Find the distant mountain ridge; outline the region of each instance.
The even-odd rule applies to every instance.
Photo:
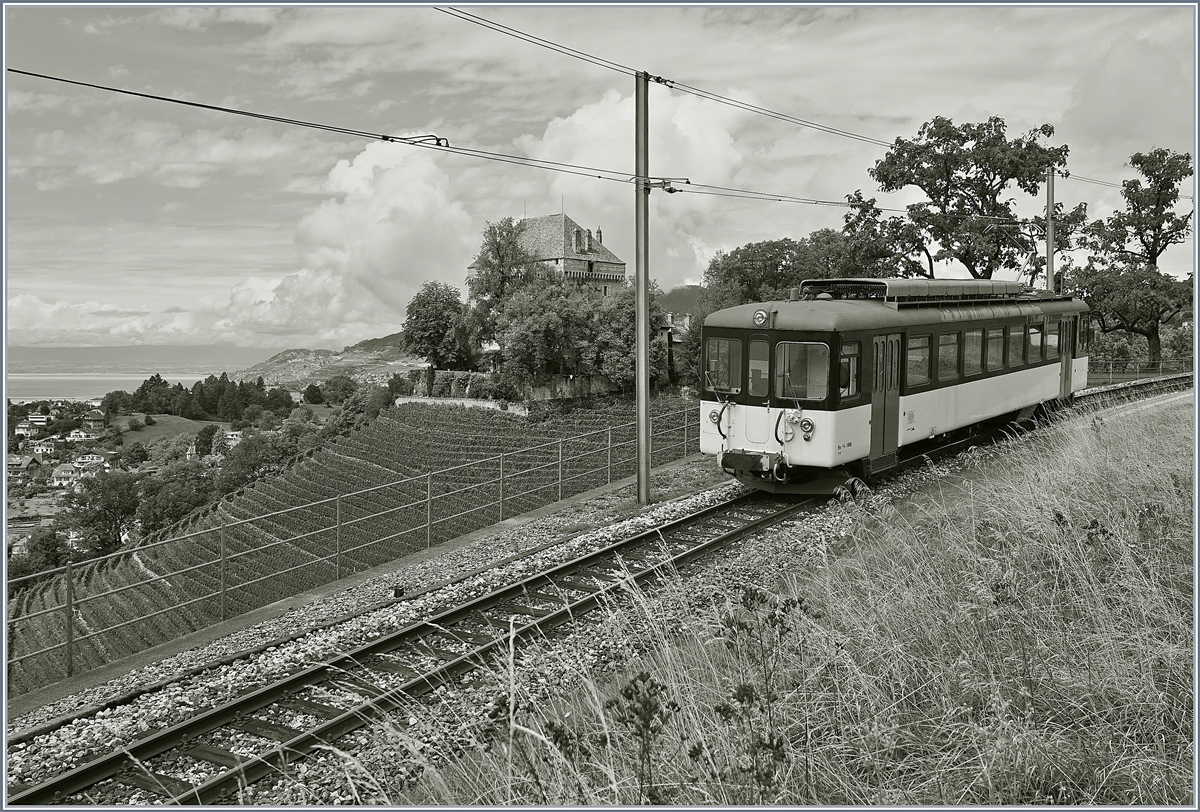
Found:
[[[44,347],[9,345],[7,349],[7,373],[99,373],[145,375],[168,372],[202,375],[215,374],[260,362],[275,351],[269,348],[251,348],[232,345],[149,345],[102,347]]]
[[[295,349],[284,350],[257,364],[230,374],[230,378],[254,380],[261,376],[266,386],[283,386],[297,391],[311,383],[321,383],[336,375],[345,375],[359,382],[384,383],[395,373],[425,366],[423,359],[409,355],[399,344],[399,333],[379,338],[365,340],[340,351]]]

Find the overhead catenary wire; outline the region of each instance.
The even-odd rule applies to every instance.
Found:
[[[832,127],[735,99],[660,76],[648,74],[650,80],[681,92],[782,121],[879,146],[891,146],[890,142]],[[463,20],[559,53],[630,76],[636,75],[639,71],[632,67],[583,52],[455,8],[437,8],[436,10]]]

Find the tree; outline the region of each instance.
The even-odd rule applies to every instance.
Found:
[[[131,473],[117,470],[81,480],[79,490],[67,492],[63,516],[64,524],[79,533],[81,548],[90,558],[105,555],[119,549],[124,534],[135,526],[139,500],[138,478]]]
[[[288,390],[280,387],[274,387],[267,394],[265,406],[276,414],[286,414],[290,412],[295,405],[292,395]]]
[[[586,287],[569,285],[559,278],[549,277],[534,285],[528,285],[510,296],[498,321],[498,337],[504,350],[502,368],[505,373],[521,381],[538,381],[554,375],[585,374],[593,370],[588,364],[588,354],[596,333],[596,312],[599,296]]]
[[[320,404],[324,403],[324,396],[318,384],[314,383],[310,383],[303,391],[303,398],[305,403],[312,404]]]
[[[457,328],[463,320],[463,306],[458,289],[448,284],[434,281],[426,281],[408,304],[403,331],[409,349],[426,359],[436,368],[459,368],[464,353],[460,351],[459,342],[460,332]]]
[[[211,470],[198,461],[177,461],[165,467],[154,475],[143,479],[137,516],[142,532],[149,533],[168,527],[184,518],[194,510],[208,503],[214,491]]]
[[[604,297],[600,303],[597,339],[598,371],[627,393],[636,387],[636,287],[626,286],[614,296]],[[669,382],[667,345],[661,333],[666,323],[666,315],[658,300],[661,292],[652,282],[649,301],[649,335],[651,340],[648,350],[650,380],[652,385],[664,385]]]
[[[487,222],[480,250],[470,267],[471,272],[467,279],[468,293],[482,342],[498,340],[498,322],[509,297],[524,285],[536,278],[541,266],[521,245],[521,235],[524,225],[523,221],[518,222],[509,217],[497,223]]]
[[[125,447],[121,455],[122,462],[126,465],[135,466],[147,461],[150,457],[149,453],[145,446],[140,442],[134,442]]]
[[[335,375],[326,381],[321,389],[325,402],[332,404],[340,404],[352,395],[358,388],[358,384],[351,378],[345,375]]]
[[[12,580],[64,566],[69,558],[69,549],[63,537],[53,529],[40,527],[34,529],[26,543],[24,553],[11,556],[7,563],[8,579]]]
[[[1190,235],[1192,211],[1185,215],[1176,214],[1181,182],[1192,175],[1191,155],[1158,148],[1149,153],[1134,153],[1129,162],[1145,178],[1123,182],[1121,194],[1126,206],[1103,220],[1096,220],[1086,228],[1085,245],[1088,250],[1087,266],[1065,276],[1065,287],[1087,300],[1102,331],[1118,330],[1146,337],[1151,369],[1156,369],[1162,357],[1161,326],[1192,307],[1192,276],[1182,281],[1158,270],[1158,261],[1168,247],[1180,243]]]
[[[1039,142],[1055,133],[1048,123],[1009,141],[1004,120],[993,116],[983,123],[955,126],[951,120],[939,116],[922,125],[915,140],[897,139],[889,151],[869,172],[882,191],[895,192],[913,185],[925,193],[928,200],[907,206],[907,223],[883,223],[871,210],[875,201],[862,201],[853,233],[870,246],[872,233],[883,240],[875,245],[876,249],[890,243],[890,257],[908,261],[900,263],[907,273],[933,277],[935,262],[956,261],[975,278],[988,279],[1001,270],[1018,271],[1035,247],[1032,230],[1014,232],[1013,225],[1019,221],[1013,206],[1015,201],[1004,197],[1013,185],[1028,195],[1037,196],[1049,168],[1064,169],[1069,147],[1046,147]],[[924,267],[912,261],[919,256],[925,259]],[[1082,215],[1071,213],[1077,221]]]
[[[225,456],[216,479],[216,491],[221,495],[225,495],[265,476],[280,472],[285,469],[288,458],[292,456],[287,445],[278,434],[258,434],[243,440]]]
[[[139,431],[144,428],[144,424],[141,418],[135,417],[131,417],[127,424],[127,431]]]
[[[220,431],[220,426],[212,423],[201,428],[197,433],[195,439],[195,446],[196,452],[199,457],[205,457],[212,453],[212,447],[214,438]]]

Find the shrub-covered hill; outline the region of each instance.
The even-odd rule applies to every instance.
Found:
[[[432,403],[405,403],[294,463],[285,471],[228,496],[139,547],[95,564],[76,566],[72,581],[74,616],[72,662],[75,673],[89,669],[259,607],[494,523],[501,518],[500,454],[504,455],[503,517],[509,517],[634,473],[634,405],[622,402],[529,420],[505,412]],[[61,575],[16,595],[9,605],[9,661],[33,654],[10,669],[10,690],[17,694],[62,678],[67,672],[62,648],[34,655],[67,639],[63,610],[36,613],[64,605],[68,591]],[[695,419],[693,401],[663,398],[652,405],[655,464],[683,456],[683,425]],[[689,449],[697,449],[697,430],[688,425]]]

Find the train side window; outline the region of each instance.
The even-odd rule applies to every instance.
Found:
[[[955,381],[958,377],[960,334],[955,332],[943,334],[939,337],[937,376],[938,381]]]
[[[768,341],[751,341],[749,345],[749,370],[750,376],[748,388],[749,397],[766,398],[769,391],[769,369],[770,351]]]
[[[742,372],[742,345],[740,340],[730,339],[710,338],[707,342],[706,350],[705,385],[711,391],[736,394],[741,392]]]
[[[1045,340],[1046,360],[1059,358],[1059,342],[1061,326],[1061,322],[1046,325]]]
[[[1036,363],[1042,361],[1042,341],[1043,329],[1040,324],[1031,324],[1028,328],[1028,349],[1027,358],[1029,363]]]
[[[907,347],[906,380],[909,387],[927,385],[931,380],[931,356],[930,335],[909,337]]]
[[[971,330],[965,332],[963,348],[964,362],[964,374],[968,376],[982,373],[983,335],[983,330]]]
[[[1012,325],[1008,328],[1009,332],[1008,355],[1008,363],[1009,367],[1015,367],[1023,365],[1025,361],[1024,355],[1026,338],[1024,325]]]
[[[807,400],[824,400],[828,394],[829,368],[829,346],[823,343],[780,342],[776,346],[776,363],[775,386],[776,396],[781,398]]]
[[[997,327],[987,329],[987,354],[986,363],[988,371],[995,371],[1003,368],[1004,364],[1003,352],[1004,352],[1004,327]]]
[[[860,360],[861,346],[859,342],[842,344],[839,366],[839,391],[841,399],[850,399],[855,397],[859,394]]]
[[[1080,318],[1080,325],[1078,337],[1079,351],[1080,356],[1087,355],[1090,347],[1090,316],[1083,314]]]

